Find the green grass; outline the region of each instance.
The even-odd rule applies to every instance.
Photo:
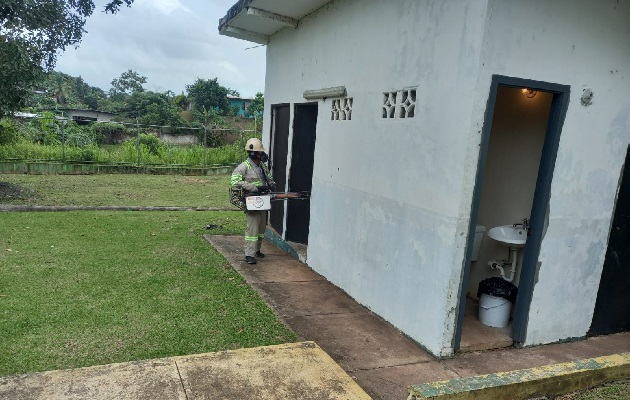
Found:
[[[229,176],[224,175],[212,176],[136,175],[129,174],[111,175],[46,175],[0,174],[0,181],[18,185],[27,190],[28,195],[21,198],[3,198],[0,192],[0,203],[66,206],[70,205],[93,206],[183,206],[213,208],[232,208],[228,198]]]
[[[0,145],[0,159],[37,160],[59,161],[64,160],[68,162],[126,163],[136,164],[139,158],[140,164],[171,165],[206,166],[219,165],[229,165],[243,161],[243,143],[239,142],[218,147],[206,147],[199,145],[181,146],[164,144],[160,146],[158,151],[152,153],[147,145],[141,145],[139,151],[134,141],[119,145],[106,145],[102,146],[88,145],[81,147],[69,145],[64,147],[60,144],[39,144],[22,141],[18,143]]]
[[[282,343],[296,340],[295,334],[280,322],[271,310],[203,237],[203,233],[240,234],[245,230],[242,212],[183,211],[179,212],[78,211],[74,212],[0,212],[0,375],[68,368]],[[19,177],[36,193],[51,191],[45,198],[51,204],[61,201],[74,204],[97,200],[98,196],[91,193],[100,185],[112,188],[125,181],[125,196],[115,195],[111,197],[127,204],[155,204],[156,199],[174,205],[196,205],[204,199],[208,206],[213,204],[203,196],[212,191],[225,193],[227,185],[219,176],[216,184],[176,183],[186,177],[167,177],[110,175],[75,177],[55,176]],[[167,183],[163,189],[171,194],[154,192],[152,198],[141,194],[148,189],[144,181]],[[178,190],[190,185],[195,189],[187,195],[197,200],[192,202]],[[217,229],[208,232],[204,227],[209,224],[218,225]],[[0,182],[7,180],[8,176],[0,176]]]
[[[585,390],[563,395],[552,397],[538,397],[531,400],[610,400],[626,400],[630,399],[630,381],[621,381],[607,384]]]

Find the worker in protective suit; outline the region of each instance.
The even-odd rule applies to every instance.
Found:
[[[246,142],[245,149],[248,154],[248,158],[242,163],[236,167],[231,177],[231,186],[241,188],[247,193],[256,193],[264,187],[273,191],[275,188],[275,184],[266,164],[269,159],[261,142],[258,138],[251,138]],[[255,211],[245,210],[247,226],[245,236],[245,261],[249,264],[256,264],[256,257],[263,259],[264,255],[261,251],[261,247],[267,222],[267,211]]]

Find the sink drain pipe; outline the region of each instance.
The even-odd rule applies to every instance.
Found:
[[[518,250],[515,248],[510,248],[511,256],[512,259],[510,276],[508,279],[505,275],[505,269],[508,264],[507,262],[501,263],[494,261],[489,261],[488,264],[492,269],[499,269],[501,277],[506,281],[511,282],[514,280],[516,268],[517,260],[517,254]]]

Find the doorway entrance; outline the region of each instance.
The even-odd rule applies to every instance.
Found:
[[[609,237],[608,245],[592,322],[588,335],[592,336],[616,333],[630,330],[630,286],[630,154],[630,146],[626,157]]]
[[[535,265],[539,252],[549,198],[549,192],[561,129],[568,104],[569,87],[543,82],[500,76],[493,76],[485,119],[473,200],[463,278],[453,347],[457,351],[469,351],[511,346],[515,342],[524,340],[527,316],[533,290]],[[501,328],[495,328],[482,324],[479,320],[478,287],[480,282],[491,277],[507,281],[519,288],[516,303],[507,308],[509,325]],[[528,224],[526,245],[514,253],[514,247],[492,239],[486,234],[491,228],[506,225],[522,224],[526,218]],[[476,232],[486,232],[479,245],[473,255]]]
[[[288,186],[291,192],[311,191],[312,183],[318,107],[317,103],[307,103],[305,104],[296,104],[293,126],[293,131],[291,163]],[[307,245],[310,219],[310,199],[289,201],[287,205],[286,234],[284,240]]]
[[[286,176],[288,155],[289,133],[290,108],[288,104],[280,104],[271,106],[272,113],[272,117],[270,154],[271,170],[276,186],[276,191],[285,192],[287,188]],[[271,205],[270,216],[269,218],[271,227],[282,237],[284,226],[284,202],[274,201]]]

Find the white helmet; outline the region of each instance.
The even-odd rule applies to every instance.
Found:
[[[266,152],[266,151],[263,146],[261,141],[257,138],[251,138],[246,142],[245,149],[247,151],[262,152]]]

